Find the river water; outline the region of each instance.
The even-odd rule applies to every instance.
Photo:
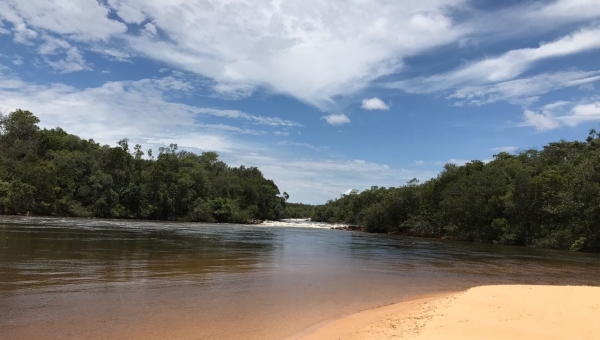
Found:
[[[255,226],[108,220],[0,217],[0,340],[42,339],[282,339],[329,320],[367,309],[426,295],[463,290],[477,285],[506,283],[600,285],[600,255],[547,251],[538,249],[357,233],[331,230],[324,225],[293,221]]]

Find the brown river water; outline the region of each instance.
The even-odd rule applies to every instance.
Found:
[[[265,339],[285,339],[324,322],[363,310],[427,295],[463,290],[477,285],[510,283],[545,284],[600,285],[600,256],[526,248],[335,231],[305,222],[288,223],[283,226],[257,226],[103,220],[0,217],[0,340],[65,339]]]

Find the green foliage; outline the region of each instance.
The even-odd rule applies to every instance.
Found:
[[[200,155],[185,151],[180,151],[175,144],[160,148],[158,156],[148,149],[148,159],[144,159],[144,152],[138,143],[131,151],[128,139],[119,140],[116,147],[102,146],[92,140],[84,140],[61,129],[38,129],[39,120],[29,111],[17,110],[7,115],[0,115],[0,214],[66,215],[71,216],[117,218],[139,218],[163,220],[187,220],[191,221],[243,223],[257,219],[278,219],[283,216],[287,194],[281,195],[273,181],[265,179],[257,168],[229,167],[213,152],[206,152]]]
[[[305,219],[311,217],[314,213],[315,206],[306,204],[298,203],[286,203],[286,208],[284,214],[284,218],[295,218],[299,219],[303,218]],[[286,192],[283,196],[285,197]]]
[[[374,187],[359,193],[355,192],[313,208],[312,218],[317,221],[338,222],[363,225],[367,232],[391,232],[417,236],[440,237],[512,245],[531,245],[548,248],[600,252],[600,161],[600,134],[592,129],[585,142],[575,142],[561,141],[549,144],[540,150],[526,150],[515,155],[500,153],[489,163],[473,161],[462,166],[448,164],[436,178],[420,184],[414,180],[401,187],[391,188]]]

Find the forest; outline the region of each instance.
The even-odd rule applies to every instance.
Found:
[[[415,178],[401,187],[384,188],[374,187],[361,192],[355,191],[307,211],[315,221],[338,222],[362,225],[366,232],[387,233],[426,237],[439,237],[462,240],[510,245],[531,245],[545,248],[600,252],[600,133],[592,129],[584,141],[562,141],[550,143],[539,150],[532,149],[513,154],[503,152],[498,154],[489,162],[473,161],[461,166],[448,163],[436,178],[420,183]]]
[[[255,167],[229,167],[213,152],[198,154],[178,149],[176,144],[159,148],[155,155],[151,149],[144,151],[138,143],[131,149],[127,139],[120,140],[114,148],[75,136],[59,128],[40,130],[38,118],[28,111],[16,110],[0,117],[0,213],[88,217],[246,223],[256,220],[311,217],[315,221],[334,222],[361,225],[366,232],[391,233],[410,236],[433,237],[510,245],[531,245],[545,248],[600,252],[600,133],[592,129],[584,141],[561,141],[548,144],[539,150],[531,149],[514,154],[498,153],[491,162],[473,161],[461,166],[448,163],[437,177],[422,183],[415,179],[399,187],[372,187],[361,192],[357,190],[318,206],[286,202],[289,196],[283,193]]]
[[[16,110],[0,117],[0,213],[89,217],[242,223],[266,219],[275,220],[281,218],[285,210],[286,193],[281,194],[274,182],[264,178],[262,173],[255,167],[230,167],[219,159],[215,152],[205,152],[200,155],[178,149],[176,144],[159,148],[156,154],[150,149],[144,152],[139,144],[131,148],[127,139],[120,140],[113,148],[68,133],[60,128],[39,129],[39,119],[29,111]]]

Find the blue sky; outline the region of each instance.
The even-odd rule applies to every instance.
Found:
[[[462,164],[472,159],[489,160],[498,152],[540,147],[550,141],[584,139],[591,128],[597,127],[600,121],[600,6],[597,0],[516,1],[448,0],[395,1],[369,0],[290,1],[284,0],[1,0],[0,5],[0,108],[7,111],[19,108],[32,110],[41,120],[42,127],[61,126],[69,132],[114,146],[122,137],[152,149],[171,143],[192,151],[216,151],[230,165],[257,166],[296,202],[322,203],[351,189],[363,189],[373,186],[400,186],[412,178],[423,180],[436,176],[445,163]]]

